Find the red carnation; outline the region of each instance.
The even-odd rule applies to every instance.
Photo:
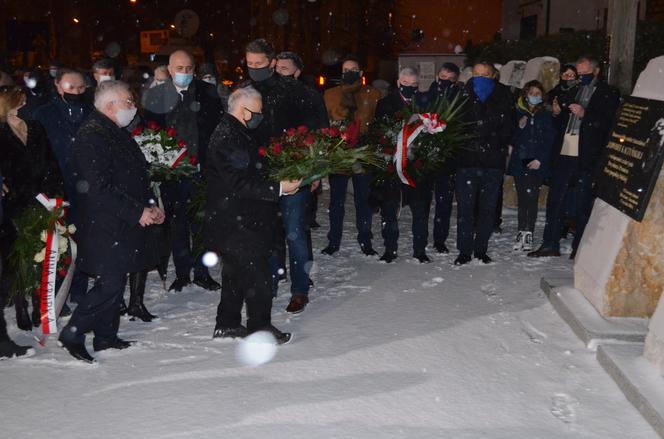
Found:
[[[404,116],[402,112],[400,111],[395,113],[395,118],[400,119],[402,119]]]
[[[267,153],[267,151],[265,147],[260,147],[258,150],[258,152],[261,157],[265,157]]]
[[[67,270],[63,269],[59,269],[57,273],[58,273],[59,276],[65,278],[67,274]]]
[[[329,129],[329,133],[331,137],[338,137],[341,135],[341,131],[337,128],[335,127],[333,127]]]
[[[390,147],[385,147],[383,151],[385,155],[390,155],[394,154],[394,149]]]
[[[390,174],[395,172],[395,166],[391,163],[387,165],[386,170]]]
[[[385,145],[388,144],[388,141],[386,137],[384,136],[382,136],[379,141],[381,145]]]
[[[300,134],[306,134],[308,132],[308,128],[306,126],[302,125],[300,125],[299,127],[298,125],[297,132]]]
[[[196,166],[198,162],[197,157],[195,156],[188,156],[188,159],[190,163],[192,166]]]
[[[149,121],[147,125],[148,129],[155,131],[158,131],[160,128],[159,124],[157,122],[153,121]]]
[[[138,136],[142,134],[143,130],[143,128],[139,126],[139,127],[134,128],[131,133],[133,137],[134,136]]]
[[[277,155],[281,153],[283,148],[281,144],[277,143],[277,144],[272,145],[271,150],[272,154]]]
[[[287,134],[289,137],[293,137],[296,133],[296,132],[295,128],[291,128],[287,130]]]
[[[320,133],[324,135],[330,135],[330,129],[328,128],[322,128],[321,130],[320,128]]]
[[[314,142],[314,137],[310,135],[304,139],[304,144],[308,146],[313,144]]]
[[[65,265],[70,265],[72,261],[72,260],[71,256],[66,256],[63,261]]]
[[[413,166],[416,169],[421,169],[423,167],[424,163],[420,160],[419,159],[414,161]]]
[[[166,134],[170,137],[176,137],[177,133],[174,127],[170,127],[166,130]]]
[[[180,149],[185,148],[187,144],[186,143],[183,139],[180,139],[177,144]]]

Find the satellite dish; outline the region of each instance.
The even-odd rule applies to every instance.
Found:
[[[185,9],[178,12],[175,17],[174,22],[177,31],[180,36],[187,38],[192,37],[198,31],[200,23],[199,17],[197,13],[189,9]]]

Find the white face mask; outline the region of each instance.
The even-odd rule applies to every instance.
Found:
[[[117,111],[116,116],[117,121],[120,127],[125,127],[131,123],[135,116],[137,112],[137,108],[134,108],[128,109],[121,109]]]
[[[114,79],[111,77],[113,76],[105,75],[100,75],[99,78],[98,82],[100,83]]]

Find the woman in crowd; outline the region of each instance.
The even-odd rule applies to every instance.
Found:
[[[530,81],[524,87],[520,96],[517,101],[517,128],[513,142],[513,148],[507,172],[514,177],[518,200],[518,230],[513,249],[517,251],[532,251],[533,235],[538,209],[538,202],[541,185],[549,172],[552,147],[556,133],[553,125],[552,114],[545,106],[545,92],[542,85],[539,81]]]
[[[64,191],[61,173],[45,132],[41,125],[35,121],[24,121],[18,117],[18,112],[26,101],[26,93],[18,86],[1,86],[0,91],[0,173],[3,177],[6,191],[3,200],[4,215],[0,229],[0,251],[5,269],[0,280],[0,293],[5,299],[10,292],[11,274],[7,268],[7,259],[11,248],[16,239],[16,230],[12,220],[16,218],[27,208],[36,202],[35,195],[43,193],[50,197],[61,196]],[[28,313],[26,298],[17,294],[14,300],[17,322],[20,329],[30,330],[33,325],[38,326],[41,318],[39,308],[39,297],[33,295],[33,306],[32,321]]]

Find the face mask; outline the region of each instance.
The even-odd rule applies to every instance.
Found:
[[[37,79],[33,78],[34,77],[30,77],[24,80],[26,87],[30,89],[34,89],[37,85]]]
[[[286,78],[295,79],[294,73],[293,75],[284,75],[280,74],[281,77]]]
[[[439,79],[438,82],[438,86],[439,90],[443,91],[448,89],[452,84],[452,81]]]
[[[360,72],[356,71],[347,71],[342,74],[342,81],[346,84],[353,84],[359,80],[360,78]]]
[[[580,83],[582,86],[586,86],[590,84],[593,80],[596,77],[592,74],[581,74],[583,75],[579,75],[579,79]]]
[[[100,75],[99,78],[98,83],[100,83],[114,79],[109,75]]]
[[[189,73],[176,73],[175,78],[173,81],[176,85],[180,87],[185,88],[189,86],[193,80],[193,74]]]
[[[412,99],[415,94],[418,90],[418,86],[409,86],[399,85],[399,90],[402,96],[406,99]]]
[[[120,127],[125,127],[131,123],[135,116],[137,112],[137,108],[134,108],[128,109],[121,109],[117,111],[116,115],[117,121]]]
[[[57,74],[57,69],[49,69],[49,75],[53,78],[55,78]]]
[[[257,128],[263,120],[263,114],[251,111],[245,107],[245,110],[249,111],[251,113],[251,117],[250,119],[245,121],[248,129],[252,130]]]
[[[209,84],[216,85],[217,83],[216,79],[214,78],[205,78],[207,79],[203,79],[203,81]]]
[[[495,83],[494,79],[480,76],[472,77],[473,85],[473,89],[475,93],[478,97],[483,104],[492,93],[495,87]]]
[[[84,99],[84,94],[75,94],[64,92],[63,94],[63,98],[68,104],[72,105],[82,103]]]
[[[569,88],[574,87],[577,83],[579,81],[575,80],[564,80],[564,82],[565,86]]]
[[[540,104],[541,102],[542,104],[542,97],[540,96],[532,96],[528,95],[527,97],[527,101],[530,105],[535,106]]]
[[[261,68],[248,68],[248,72],[251,79],[256,82],[261,82],[268,79],[272,76],[272,71],[269,66]]]

